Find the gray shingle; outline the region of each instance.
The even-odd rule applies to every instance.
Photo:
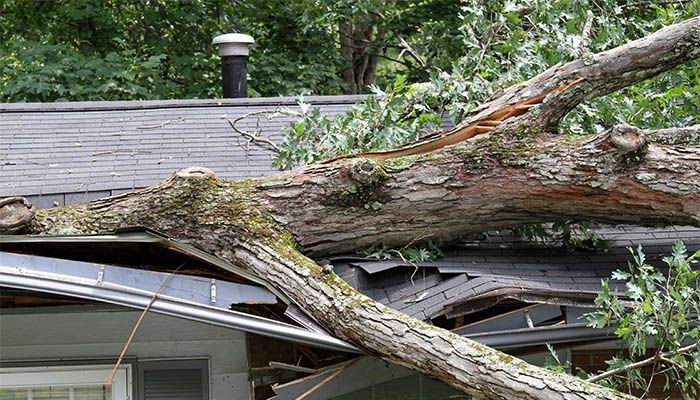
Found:
[[[422,315],[431,318],[442,314],[447,304],[468,302],[470,298],[505,288],[515,288],[527,290],[545,289],[559,291],[595,293],[599,291],[601,280],[610,278],[613,271],[626,268],[631,256],[626,247],[639,240],[648,242],[644,247],[648,262],[657,267],[663,268],[661,257],[670,253],[672,244],[678,240],[684,240],[692,251],[700,249],[700,229],[684,227],[644,228],[601,226],[598,230],[615,239],[610,242],[610,248],[606,251],[557,252],[505,232],[490,236],[487,241],[463,243],[445,251],[445,257],[429,263],[418,263],[419,268],[426,274],[426,285],[411,284],[406,271],[413,269],[400,260],[381,261],[363,259],[353,256],[347,262],[357,266],[364,278],[358,289],[371,292],[376,287],[384,287],[389,296],[385,304],[418,317]],[[624,289],[619,283],[611,282],[611,288]],[[495,241],[500,246],[497,251],[491,246]]]
[[[261,99],[169,100],[165,101],[0,104],[0,197],[18,195],[27,196],[80,193],[80,196],[65,196],[68,203],[94,197],[89,192],[137,188],[153,184],[170,176],[174,170],[190,166],[205,166],[211,168],[221,177],[231,179],[262,176],[277,171],[271,164],[271,154],[264,148],[251,144],[248,151],[243,148],[247,141],[236,133],[221,116],[236,118],[253,111],[272,110],[278,107],[296,108],[296,98],[265,98]],[[271,121],[263,118],[252,117],[241,121],[240,128],[255,129],[260,124],[263,136],[279,141],[281,132],[295,117],[282,115]],[[325,96],[304,98],[313,106],[330,115],[344,112],[363,96]]]

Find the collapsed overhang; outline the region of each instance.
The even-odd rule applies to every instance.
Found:
[[[42,246],[47,244],[74,245],[116,244],[126,244],[130,243],[142,245],[155,245],[220,268],[244,279],[264,287],[288,304],[291,303],[287,296],[274,288],[262,279],[223,260],[188,244],[171,239],[155,231],[140,226],[124,227],[111,233],[76,235],[0,235],[0,245],[38,245]]]
[[[357,347],[324,333],[245,313],[228,309],[227,300],[213,299],[212,305],[203,304],[202,297],[211,300],[213,295],[212,286],[202,286],[200,277],[177,276],[176,287],[159,292],[159,287],[169,274],[112,266],[44,257],[0,252],[0,287],[42,292],[108,303],[136,309],[144,309],[152,302],[150,310],[154,312],[225,327],[247,332],[331,350],[359,353]],[[221,288],[223,297],[234,298],[237,303],[273,301],[274,295],[259,287],[219,281],[217,289]]]

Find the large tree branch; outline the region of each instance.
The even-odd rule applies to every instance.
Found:
[[[668,146],[650,144],[635,152],[620,148],[620,137],[594,140],[579,140],[529,131],[516,124],[506,124],[495,134],[448,148],[438,155],[430,154],[376,162],[357,158],[347,163],[307,167],[299,171],[277,175],[258,181],[256,197],[271,209],[275,219],[290,229],[306,252],[317,255],[354,251],[378,242],[398,246],[420,236],[454,240],[466,234],[510,227],[521,224],[566,219],[586,219],[635,224],[700,224],[700,154],[683,152]]]
[[[513,86],[495,95],[492,100],[472,111],[463,123],[475,122],[508,104],[520,102],[565,85],[577,79],[583,78],[582,82],[570,90],[552,95],[540,109],[543,121],[552,126],[569,111],[584,101],[607,94],[650,78],[700,56],[700,16],[664,28],[648,36],[607,51],[596,54],[589,60],[579,59],[563,65],[557,65],[521,84]]]
[[[268,215],[270,210],[258,203],[260,187],[266,180],[230,182],[217,179],[208,170],[195,168],[181,171],[160,185],[137,192],[96,201],[79,206],[41,210],[29,230],[34,233],[70,234],[108,231],[127,225],[144,225],[189,243],[259,276],[286,293],[296,303],[311,313],[338,336],[358,344],[369,353],[434,376],[467,393],[481,397],[499,399],[623,399],[628,397],[608,389],[584,382],[577,378],[536,367],[452,333],[419,321],[377,303],[356,291],[334,274],[318,266],[295,249],[294,238]]]

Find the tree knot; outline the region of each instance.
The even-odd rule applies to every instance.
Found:
[[[14,233],[20,230],[31,222],[35,215],[35,208],[29,201],[22,197],[12,197],[8,198],[0,199],[0,233]]]
[[[375,185],[385,180],[386,178],[386,174],[374,161],[363,158],[359,158],[352,161],[349,166],[349,177],[354,181],[361,185]]]
[[[344,185],[342,189],[329,195],[329,203],[343,207],[363,207],[367,209],[377,209],[385,202],[390,200],[383,189],[383,183],[388,179],[388,175],[381,166],[372,160],[362,158],[353,159],[341,168],[340,173],[350,181],[347,186]]]
[[[215,177],[215,175],[213,171],[207,168],[203,167],[189,167],[175,172],[175,177],[189,179],[204,179],[208,178]]]
[[[628,154],[637,152],[643,149],[646,144],[646,140],[641,130],[635,127],[623,124],[619,124],[610,129],[607,134],[607,141],[620,152],[624,154]]]

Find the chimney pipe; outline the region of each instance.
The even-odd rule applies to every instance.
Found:
[[[247,97],[247,62],[250,45],[254,43],[254,39],[248,35],[235,33],[216,36],[212,43],[219,46],[219,55],[221,59],[222,71],[222,76],[223,98],[242,98]]]

